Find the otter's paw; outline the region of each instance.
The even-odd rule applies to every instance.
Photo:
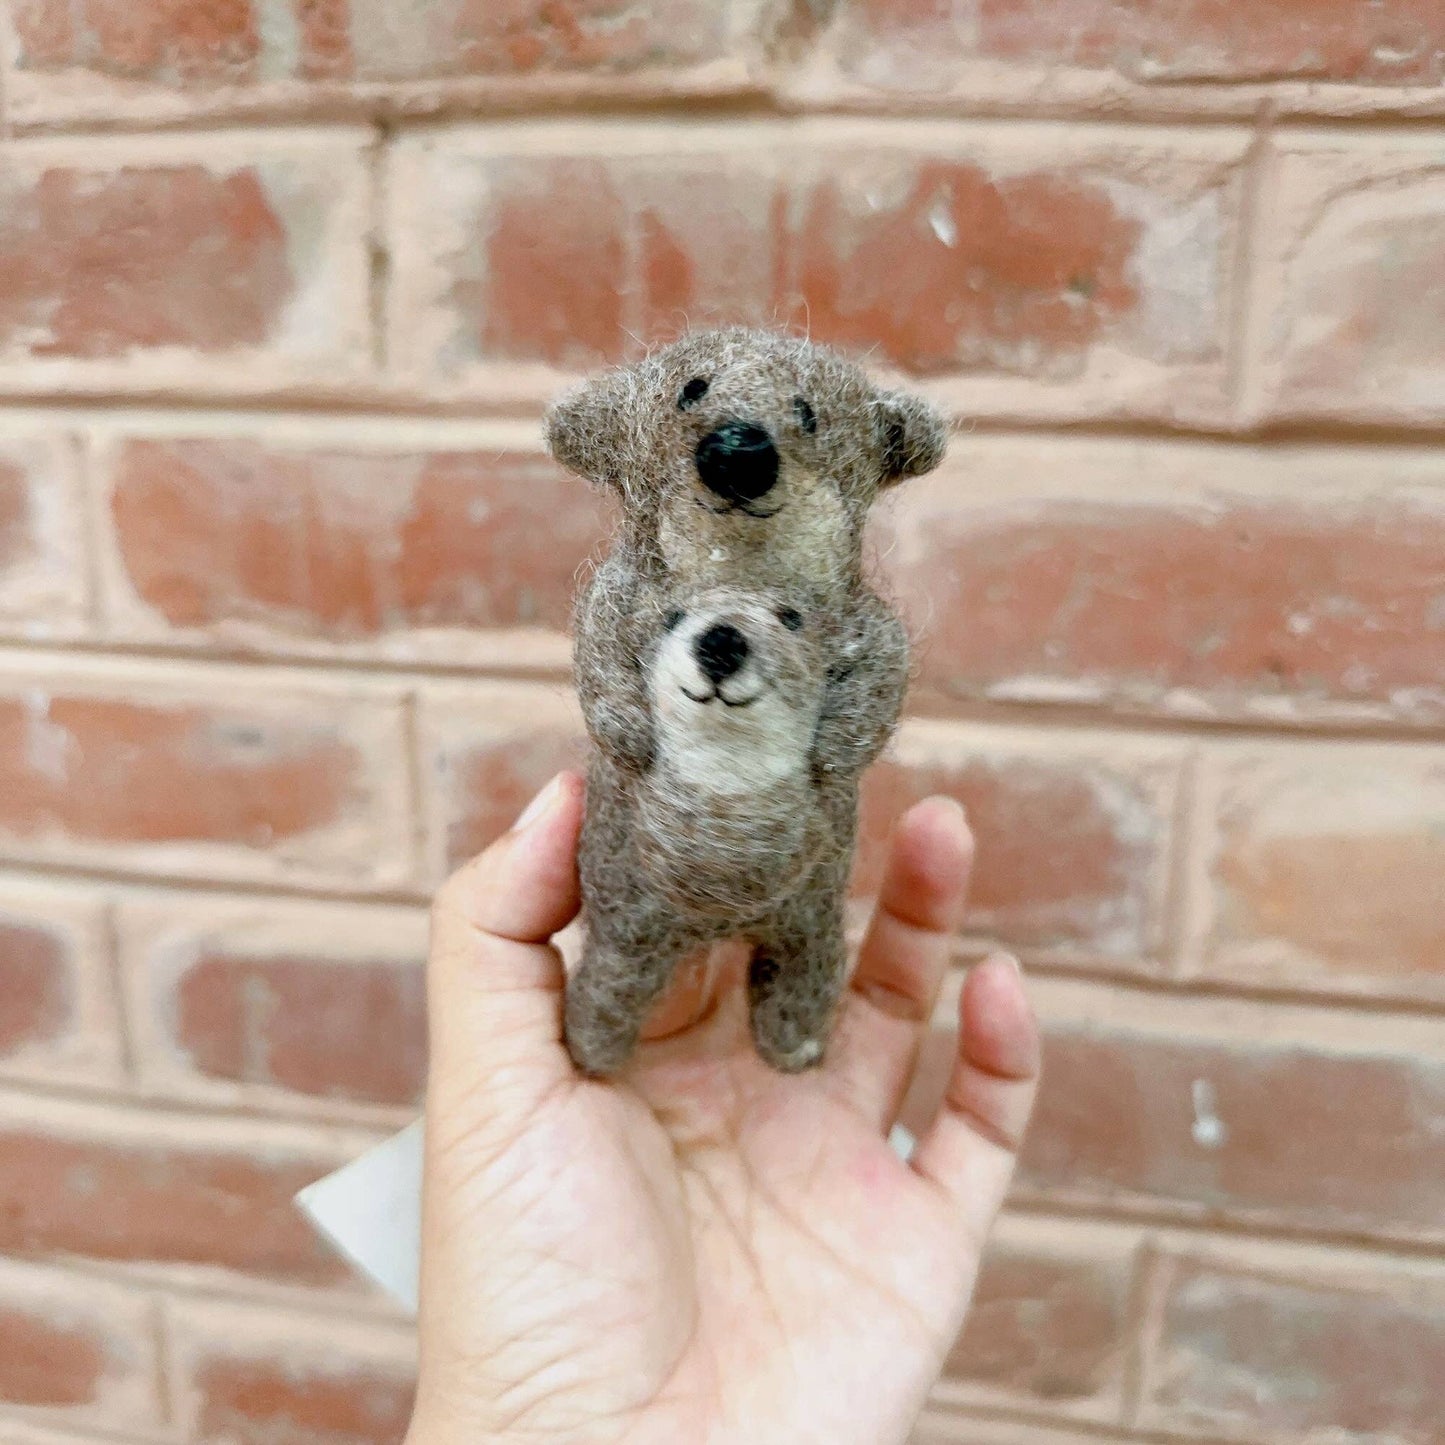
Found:
[[[760,1057],[772,1068],[785,1073],[798,1073],[820,1064],[824,1054],[824,1042],[817,1038],[772,1039],[758,1032],[755,1036],[755,1043]]]
[[[777,1055],[772,1061],[776,1067],[785,1072],[801,1072],[821,1062],[824,1050],[823,1042],[817,1040],[808,1040],[785,1054]]]

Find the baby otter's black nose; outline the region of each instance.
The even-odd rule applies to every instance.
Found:
[[[711,491],[731,504],[740,504],[758,500],[773,487],[777,479],[779,460],[777,450],[768,432],[759,426],[744,422],[729,422],[703,437],[696,448],[696,463],[700,479]]]
[[[715,685],[734,675],[742,666],[748,655],[749,649],[747,640],[741,631],[732,625],[723,623],[712,626],[698,637],[694,645],[695,657],[700,668]]]

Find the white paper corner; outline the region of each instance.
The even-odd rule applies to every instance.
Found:
[[[337,1250],[411,1314],[416,1313],[419,1289],[424,1120],[420,1120],[299,1193],[295,1201],[316,1228]]]

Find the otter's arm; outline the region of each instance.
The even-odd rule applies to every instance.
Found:
[[[615,556],[604,562],[578,602],[575,623],[574,664],[576,686],[588,731],[596,745],[620,766],[635,772],[645,771],[653,757],[653,729],[646,686],[641,667],[636,620],[642,585],[634,570]]]
[[[867,592],[841,636],[838,653],[829,670],[829,681],[813,743],[812,764],[815,774],[856,775],[877,757],[893,732],[902,706],[908,674],[908,641],[902,623],[877,596]]]

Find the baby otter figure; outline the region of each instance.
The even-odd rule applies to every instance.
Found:
[[[578,603],[575,661],[579,692],[593,748],[580,859],[586,938],[582,962],[567,983],[566,1040],[578,1067],[601,1076],[620,1069],[636,1045],[642,1022],[684,956],[703,944],[740,936],[752,945],[748,998],[753,1036],[761,1057],[780,1070],[800,1070],[820,1060],[846,973],[843,908],[854,843],[859,775],[887,742],[902,705],[908,649],[900,622],[862,579],[862,531],[868,508],[882,487],[932,468],[942,456],[945,430],[933,409],[910,395],[878,391],[855,365],[806,342],[754,330],[694,334],[563,399],[549,418],[549,440],[560,461],[622,495],[622,520],[615,546]]]

